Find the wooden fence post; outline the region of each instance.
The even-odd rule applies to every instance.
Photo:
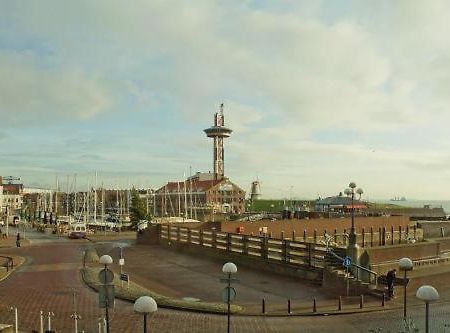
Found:
[[[212,246],[213,248],[217,248],[217,231],[214,229],[213,228],[211,236],[212,240]]]
[[[314,244],[318,243],[317,242],[317,231],[318,230],[314,229],[314,233],[313,238],[314,236]]]
[[[373,247],[373,228],[371,225],[370,232],[370,236],[371,234],[370,239],[371,245],[369,246]]]
[[[284,263],[288,264],[290,262],[289,257],[289,250],[290,242],[288,240],[284,240],[283,238],[282,243],[282,259]]]
[[[295,233],[296,233],[294,229],[292,232],[292,241],[295,241],[296,240],[296,236]]]
[[[306,234],[306,230],[304,230],[303,233],[303,241],[306,242],[307,240]]]
[[[312,256],[312,248],[313,244],[311,243],[307,243],[308,255],[308,263],[309,267],[313,267]]]
[[[243,235],[242,238],[243,254],[248,255],[248,246],[249,240],[247,235]]]
[[[177,241],[179,244],[180,240],[180,226],[177,226],[177,230],[176,228],[177,234]]]
[[[231,251],[231,235],[232,234],[228,233],[226,235],[226,251],[229,252]]]
[[[261,257],[263,260],[267,260],[268,256],[268,239],[264,234],[261,238],[260,236]]]
[[[392,235],[391,240],[391,245],[394,245],[394,228],[395,227],[391,226],[391,237]]]
[[[364,249],[365,245],[365,228],[362,228],[362,246]]]
[[[399,226],[399,244],[401,244],[402,238],[402,228],[400,224]]]
[[[284,240],[284,235],[285,237],[283,229],[281,232],[281,239]]]
[[[188,228],[187,235],[187,240],[188,244],[191,244],[192,243],[192,239],[191,230],[192,229]]]
[[[199,245],[203,246],[203,229],[200,229],[199,232]]]

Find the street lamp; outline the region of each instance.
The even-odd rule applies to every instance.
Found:
[[[435,301],[439,299],[439,295],[437,291],[434,287],[428,285],[424,285],[419,288],[416,293],[416,297],[421,300],[425,302],[426,306],[426,321],[425,325],[426,329],[424,332],[429,333],[429,303]]]
[[[108,310],[110,305],[108,301],[108,297],[109,297],[107,289],[107,284],[112,282],[114,277],[113,273],[108,269],[108,265],[113,263],[113,260],[111,256],[107,255],[102,255],[99,259],[100,264],[104,265],[103,273],[103,277],[101,279],[103,283],[105,295],[105,309],[106,325],[107,333],[109,333],[109,312]]]
[[[237,267],[234,263],[230,262],[228,262],[223,265],[222,270],[223,273],[226,274],[226,278],[221,280],[227,283],[227,287],[224,289],[224,293],[223,295],[226,301],[227,305],[227,333],[231,332],[230,331],[230,304],[232,300],[236,297],[236,290],[232,287],[231,286],[231,282],[236,280],[231,277],[231,275],[237,273]]]
[[[149,314],[157,311],[157,304],[155,300],[152,297],[148,296],[141,296],[135,301],[134,306],[134,311],[138,313],[143,314],[144,318],[144,322],[143,331],[145,333],[147,332],[147,315]]]
[[[345,190],[345,194],[349,196],[351,196],[351,229],[349,237],[349,246],[351,247],[355,247],[356,245],[356,235],[354,221],[354,199],[355,193],[359,195],[360,199],[363,193],[364,193],[362,189],[358,187],[355,191],[356,185],[356,183],[352,182],[350,182],[349,186],[350,187]]]
[[[406,258],[401,258],[399,261],[399,268],[404,271],[404,282],[403,280],[404,288],[404,319],[405,321],[407,317],[406,306],[407,302],[406,298],[407,280],[407,271],[409,271],[413,269],[413,264],[412,259],[404,257]]]

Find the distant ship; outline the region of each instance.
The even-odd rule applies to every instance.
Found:
[[[391,201],[406,201],[406,198],[404,197],[395,197],[391,199],[389,200]]]

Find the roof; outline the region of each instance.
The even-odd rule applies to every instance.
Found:
[[[230,181],[226,178],[215,180],[189,180],[177,182],[169,182],[165,185],[155,191],[158,192],[176,193],[180,191],[184,192],[185,186],[187,192],[191,191],[198,192],[204,192],[214,187],[219,184],[226,182],[230,183],[237,187],[242,191],[240,187]]]
[[[199,192],[205,191],[223,181],[223,180],[213,180],[197,181],[193,180],[193,181],[170,182],[158,189],[157,192],[167,191],[168,192],[175,192],[184,191],[186,185],[186,191],[190,191],[191,189],[194,191]]]
[[[316,205],[331,206],[340,206],[351,207],[352,205],[352,201],[351,197],[343,196],[331,196],[333,197],[329,197],[322,199],[316,201]],[[355,199],[354,198],[353,205],[355,208],[362,207],[366,207],[364,203],[359,200]]]

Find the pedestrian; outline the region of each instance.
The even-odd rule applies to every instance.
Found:
[[[22,246],[20,244],[21,236],[20,238],[20,234],[18,231],[16,239],[16,246],[18,247]]]
[[[394,269],[389,271],[388,272],[386,276],[386,277],[388,289],[388,294],[389,298],[394,298],[394,284],[396,277],[396,269]]]

